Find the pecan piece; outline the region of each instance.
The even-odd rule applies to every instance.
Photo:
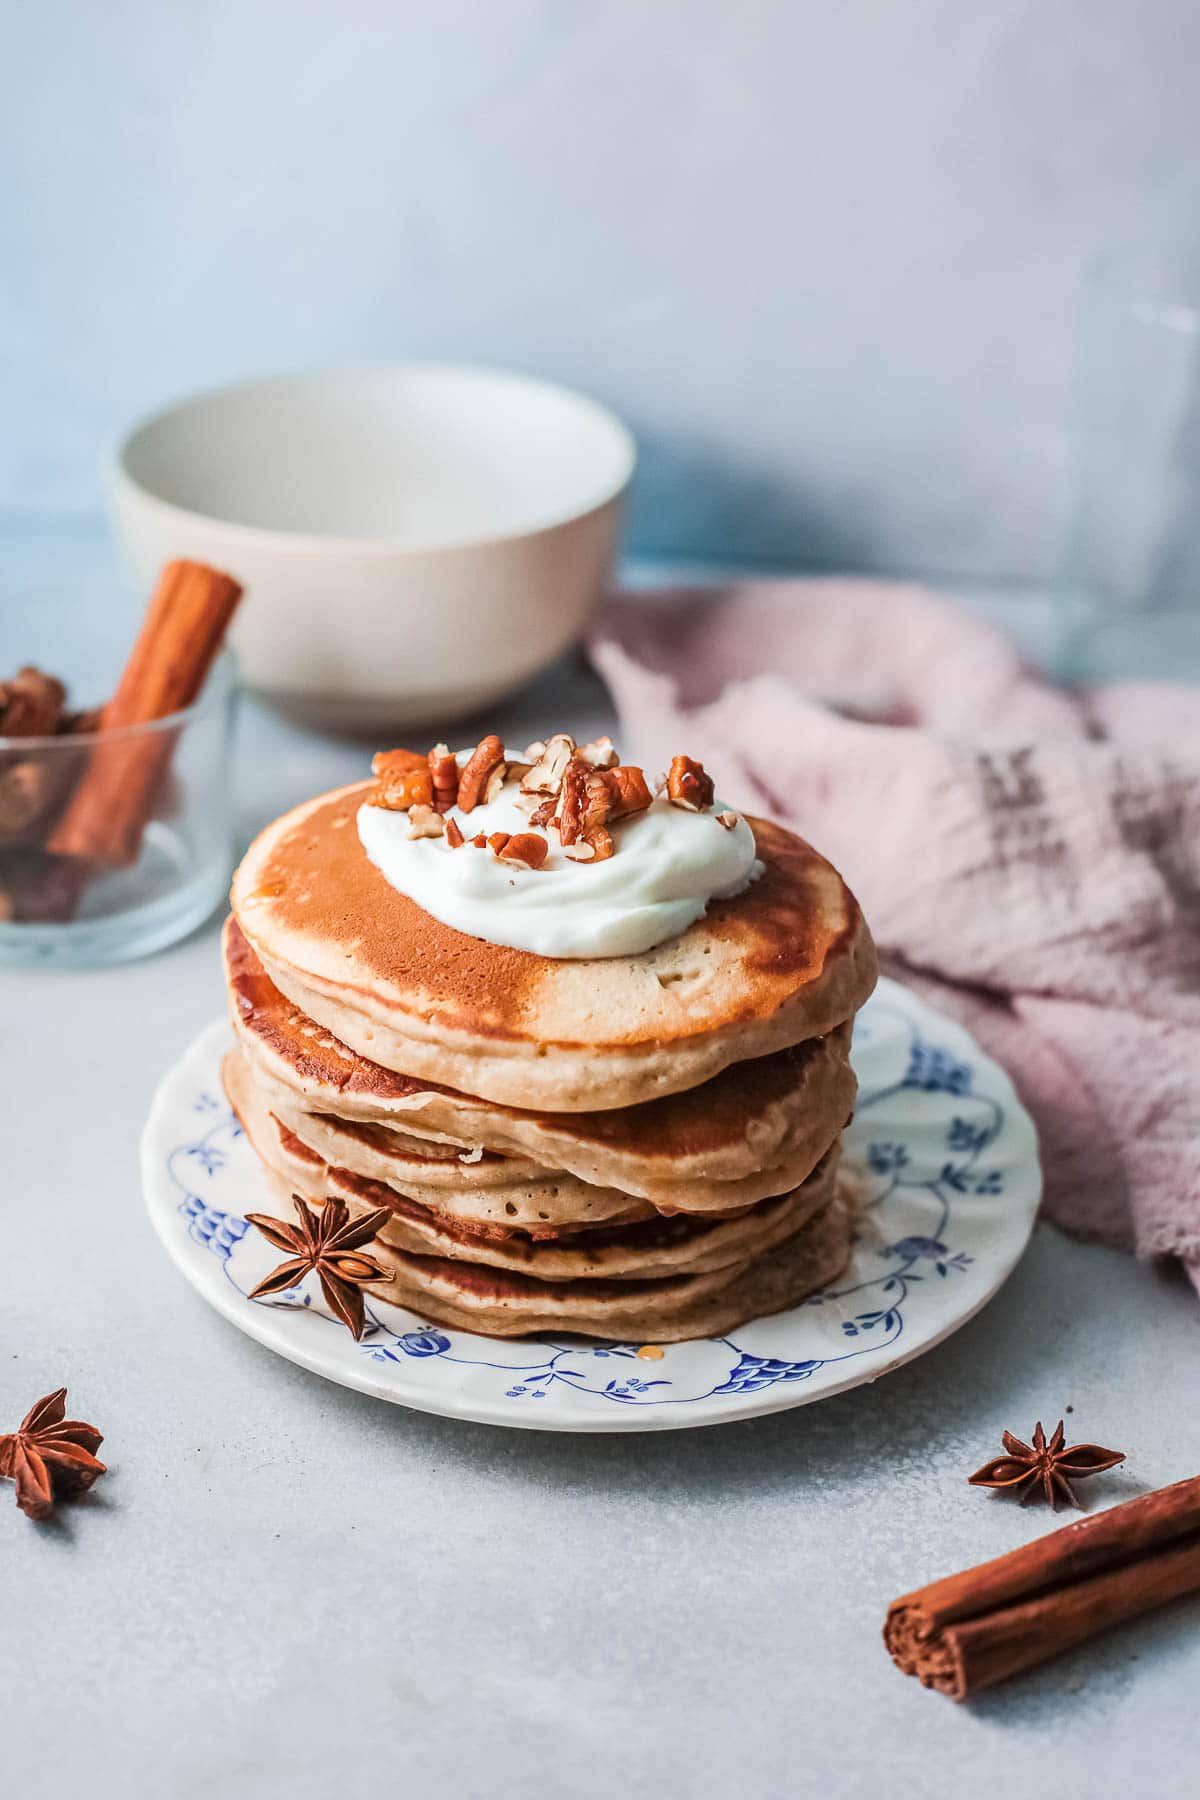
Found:
[[[652,796],[642,769],[636,766],[623,765],[603,770],[603,776],[611,796],[610,817],[615,819],[631,816],[648,808],[652,802]]]
[[[450,848],[455,849],[462,846],[464,842],[464,836],[456,820],[451,817],[447,817],[445,823],[445,834],[446,841]]]
[[[430,806],[433,800],[433,785],[426,759],[406,750],[395,750],[375,754],[371,766],[378,780],[369,798],[370,804],[389,810],[404,811],[415,805]]]
[[[577,754],[593,768],[608,770],[615,769],[620,759],[610,736],[602,736],[579,747]]]
[[[428,752],[427,762],[433,788],[433,804],[439,815],[447,812],[455,805],[459,784],[459,772],[457,760],[445,743],[439,743]]]
[[[460,773],[458,791],[458,808],[464,815],[473,810],[476,805],[492,801],[503,784],[506,768],[501,739],[492,733],[481,740]]]
[[[66,690],[63,683],[35,666],[29,665],[20,669],[10,681],[0,683],[0,736],[40,736],[53,735],[61,729]]]
[[[495,851],[499,860],[533,870],[540,869],[545,863],[550,848],[545,836],[531,832],[514,834],[508,838],[503,848]]]
[[[714,784],[700,763],[682,755],[676,755],[672,760],[667,780],[668,799],[671,803],[684,809],[698,812],[704,810],[712,804],[714,797]]]
[[[521,781],[521,791],[528,794],[557,795],[566,769],[575,753],[574,739],[567,734],[559,733],[550,738]],[[530,746],[531,751],[538,746]]]
[[[614,845],[604,823],[612,813],[613,795],[606,772],[592,769],[578,756],[569,762],[565,771],[559,799],[557,817],[560,839],[564,849],[587,843],[592,854],[576,853],[573,860],[600,861],[612,856]]]
[[[409,839],[435,838],[443,835],[445,828],[443,818],[430,804],[413,804],[409,810],[410,828],[407,834]]]
[[[382,779],[388,773],[427,768],[427,757],[403,748],[397,748],[387,751],[376,752],[372,760],[372,771]]]
[[[586,782],[591,770],[581,760],[573,758],[568,763],[564,771],[555,815],[561,842],[564,847],[573,844],[583,836],[583,824]]]
[[[716,815],[716,822],[728,831],[734,831],[739,821],[739,816],[736,812],[727,810]]]

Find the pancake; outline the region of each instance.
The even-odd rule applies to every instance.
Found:
[[[283,1089],[255,1080],[276,1119],[303,1145],[326,1161],[436,1207],[444,1204],[459,1217],[535,1231],[545,1226],[548,1234],[618,1220],[650,1217],[656,1210],[650,1202],[609,1187],[595,1186],[563,1172],[539,1171],[532,1177],[517,1173],[506,1180],[495,1179],[495,1172],[530,1167],[519,1159],[484,1153],[492,1161],[462,1162],[465,1152],[437,1145],[451,1160],[436,1164],[437,1181],[421,1179],[427,1170],[403,1148],[399,1153],[391,1147],[395,1135],[385,1127],[335,1119],[332,1115],[307,1112]],[[480,1171],[490,1178],[476,1183]],[[404,1137],[403,1144],[419,1141]]]
[[[286,1088],[265,1078],[239,1050],[225,1059],[223,1077],[227,1095],[260,1153],[269,1161],[261,1146],[287,1134],[298,1158],[308,1157],[386,1186],[435,1210],[441,1209],[478,1228],[495,1228],[505,1235],[515,1228],[552,1237],[564,1230],[655,1216],[655,1208],[647,1201],[610,1188],[593,1186],[563,1172],[548,1174],[523,1160],[486,1153],[478,1162],[462,1162],[462,1149],[429,1143],[428,1148],[441,1154],[439,1161],[414,1158],[408,1147],[421,1141],[385,1128],[306,1111]],[[497,1179],[496,1171],[514,1170],[508,1179]],[[261,1121],[273,1119],[274,1130],[268,1134]],[[391,1149],[393,1137],[401,1147]]]
[[[835,870],[802,840],[773,823],[750,820],[765,873],[740,895],[711,903],[705,916],[679,935],[639,955],[588,960],[555,959],[493,945],[445,926],[392,887],[368,859],[359,842],[354,819],[371,786],[363,782],[304,804],[268,827],[250,847],[234,879],[231,902],[239,924],[277,988],[312,1020],[372,1063],[411,1078],[438,1082],[497,1104],[548,1113],[623,1108],[696,1087],[732,1065],[830,1034],[864,1003],[876,979],[875,950],[857,904]]]
[[[854,1107],[855,1081],[848,1061],[850,1024],[770,1056],[733,1064],[701,1087],[636,1106],[575,1114],[541,1113],[493,1105],[444,1085],[395,1073],[356,1053],[282,997],[265,972],[235,919],[230,919],[223,940],[233,1025],[258,1079],[287,1090],[304,1109],[346,1120],[381,1124],[430,1141],[469,1150],[479,1146],[649,1201],[661,1211],[728,1212],[800,1186],[836,1138]]]
[[[647,1280],[542,1281],[530,1275],[463,1260],[411,1254],[374,1242],[369,1253],[393,1276],[389,1282],[368,1284],[364,1292],[388,1305],[409,1309],[423,1319],[474,1332],[503,1337],[525,1336],[544,1332],[569,1333],[648,1345],[725,1334],[750,1320],[793,1306],[837,1278],[849,1260],[853,1234],[853,1211],[839,1193],[792,1236],[757,1258],[714,1271]]]
[[[701,1273],[741,1264],[790,1237],[833,1197],[839,1155],[835,1148],[800,1190],[754,1207],[735,1219],[652,1218],[583,1228],[555,1237],[538,1237],[512,1227],[478,1226],[456,1217],[450,1210],[427,1207],[387,1186],[325,1163],[241,1093],[234,1104],[249,1139],[284,1198],[296,1194],[317,1206],[332,1198],[343,1199],[352,1215],[381,1208],[392,1214],[375,1242],[414,1255],[466,1261],[559,1282],[618,1278],[632,1280],[656,1279],[682,1272]],[[231,1097],[238,1091],[235,1068]],[[292,1217],[289,1204],[282,1216]]]

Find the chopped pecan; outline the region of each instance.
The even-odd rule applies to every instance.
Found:
[[[586,778],[584,785],[584,799],[581,836],[597,845],[597,857],[612,855],[611,838],[607,851],[601,850],[597,838],[609,836],[604,828],[607,820],[614,816],[616,797],[607,772],[593,770]]]
[[[66,692],[63,682],[34,666],[22,667],[11,680],[0,684],[0,735],[19,737],[54,735],[60,728]]]
[[[510,834],[502,831],[498,831],[487,835],[486,844],[496,856],[500,856],[509,842]]]
[[[461,771],[458,790],[458,805],[460,812],[469,813],[481,802],[487,803],[494,799],[504,781],[506,770],[502,743],[498,736],[491,733],[480,742]]]
[[[557,795],[566,769],[575,752],[574,740],[567,734],[560,733],[553,736],[542,748],[542,752],[522,779],[521,788],[524,793],[530,794]]]
[[[616,768],[619,760],[618,754],[611,738],[607,736],[602,736],[579,747],[577,754],[593,768],[608,770]]]
[[[100,729],[102,718],[102,708],[96,707],[63,713],[57,727],[56,735],[73,735],[94,733]]]
[[[472,846],[479,849],[483,849],[488,847],[488,839],[487,835],[481,832],[472,837],[469,841]]]
[[[734,831],[739,821],[739,815],[735,812],[727,810],[716,815],[716,822],[728,831]]]
[[[448,816],[445,821],[445,838],[450,848],[455,849],[462,846],[464,842],[464,836],[456,820]]]
[[[511,835],[502,849],[497,850],[496,854],[501,861],[526,867],[532,870],[540,869],[545,863],[549,849],[548,840],[540,834],[530,832]]]
[[[548,828],[554,822],[558,801],[556,796],[552,796],[536,806],[530,814],[529,822],[532,827]]]
[[[524,752],[524,760],[531,766],[542,758],[547,748],[545,741],[537,740],[527,746]]]
[[[630,816],[647,809],[652,804],[652,796],[642,769],[636,766],[624,765],[603,770],[603,777],[608,787],[612,800],[609,816],[614,819]]]
[[[564,771],[555,815],[561,842],[564,847],[574,843],[583,836],[583,824],[587,778],[591,772],[586,764],[579,759],[571,758]]]
[[[407,834],[409,839],[433,838],[442,836],[445,828],[443,817],[428,804],[413,804],[409,810],[410,828]]]
[[[375,754],[371,767],[378,780],[369,798],[370,804],[389,810],[404,811],[415,805],[430,806],[433,801],[433,785],[426,759],[406,750],[395,750]]]
[[[86,756],[46,756],[35,748],[25,757],[0,755],[0,846],[33,848],[43,845],[67,796],[77,782],[86,763]],[[96,730],[100,712],[78,713],[62,711],[66,693],[63,683],[33,666],[26,666],[9,682],[0,682],[0,735],[18,738],[66,736],[85,730]],[[165,775],[160,795],[172,777]],[[161,799],[157,811],[166,815]]]
[[[410,750],[399,748],[375,753],[372,760],[372,770],[381,779],[388,773],[427,768],[428,764],[426,757]]]
[[[64,784],[56,779],[56,768],[49,760],[30,760],[13,762],[0,769],[0,844],[36,841],[38,825],[50,811]]]
[[[455,803],[459,784],[459,772],[457,760],[446,744],[438,743],[428,754],[427,761],[432,783],[434,807],[438,813],[443,814],[449,811]]]
[[[671,803],[684,809],[698,812],[704,810],[712,804],[714,797],[714,784],[700,763],[682,755],[677,755],[672,760],[667,780],[667,793]]]
[[[612,813],[613,795],[605,772],[592,769],[577,756],[569,762],[564,773],[557,814],[560,839],[564,849],[584,842],[591,847],[591,856],[576,855],[574,860],[599,861],[613,855],[613,843],[604,823]]]

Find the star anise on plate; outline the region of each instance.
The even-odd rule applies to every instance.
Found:
[[[310,1270],[317,1273],[327,1304],[359,1341],[364,1330],[364,1305],[361,1284],[372,1281],[388,1281],[394,1278],[373,1259],[360,1253],[363,1246],[372,1241],[390,1215],[386,1209],[370,1211],[352,1220],[346,1202],[329,1198],[317,1213],[311,1210],[297,1194],[292,1196],[299,1223],[294,1225],[263,1214],[249,1213],[245,1217],[275,1246],[292,1254],[250,1292],[251,1299],[278,1294],[297,1284]]]
[[[1124,1460],[1124,1454],[1093,1444],[1065,1445],[1064,1425],[1061,1419],[1048,1441],[1041,1421],[1036,1424],[1031,1447],[1005,1430],[1001,1438],[1006,1454],[986,1464],[968,1478],[970,1484],[1015,1492],[1023,1505],[1039,1493],[1056,1510],[1060,1499],[1083,1511],[1071,1482],[1111,1469]]]
[[[0,1435],[0,1475],[15,1483],[17,1505],[31,1518],[43,1521],[52,1515],[55,1499],[86,1490],[107,1469],[93,1454],[103,1441],[102,1434],[88,1422],[65,1419],[66,1387],[60,1388],[36,1402],[14,1433]]]

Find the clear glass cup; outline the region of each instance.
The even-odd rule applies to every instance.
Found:
[[[81,732],[48,737],[0,737],[0,964],[92,967],[141,957],[180,939],[206,919],[226,895],[232,862],[233,836],[230,761],[236,690],[236,665],[227,649],[214,665],[199,699],[190,707],[162,720],[109,732]],[[111,753],[116,745],[122,755],[150,758],[156,775],[143,829],[131,848],[134,859],[124,868],[51,854],[45,847],[94,755]],[[52,674],[60,673],[49,659],[39,664]]]
[[[1127,677],[1189,679],[1200,677],[1200,239],[1166,238],[1109,254],[1095,266],[1084,293],[1074,438],[1075,501],[1062,571],[1067,620],[1065,674],[1081,680]]]

